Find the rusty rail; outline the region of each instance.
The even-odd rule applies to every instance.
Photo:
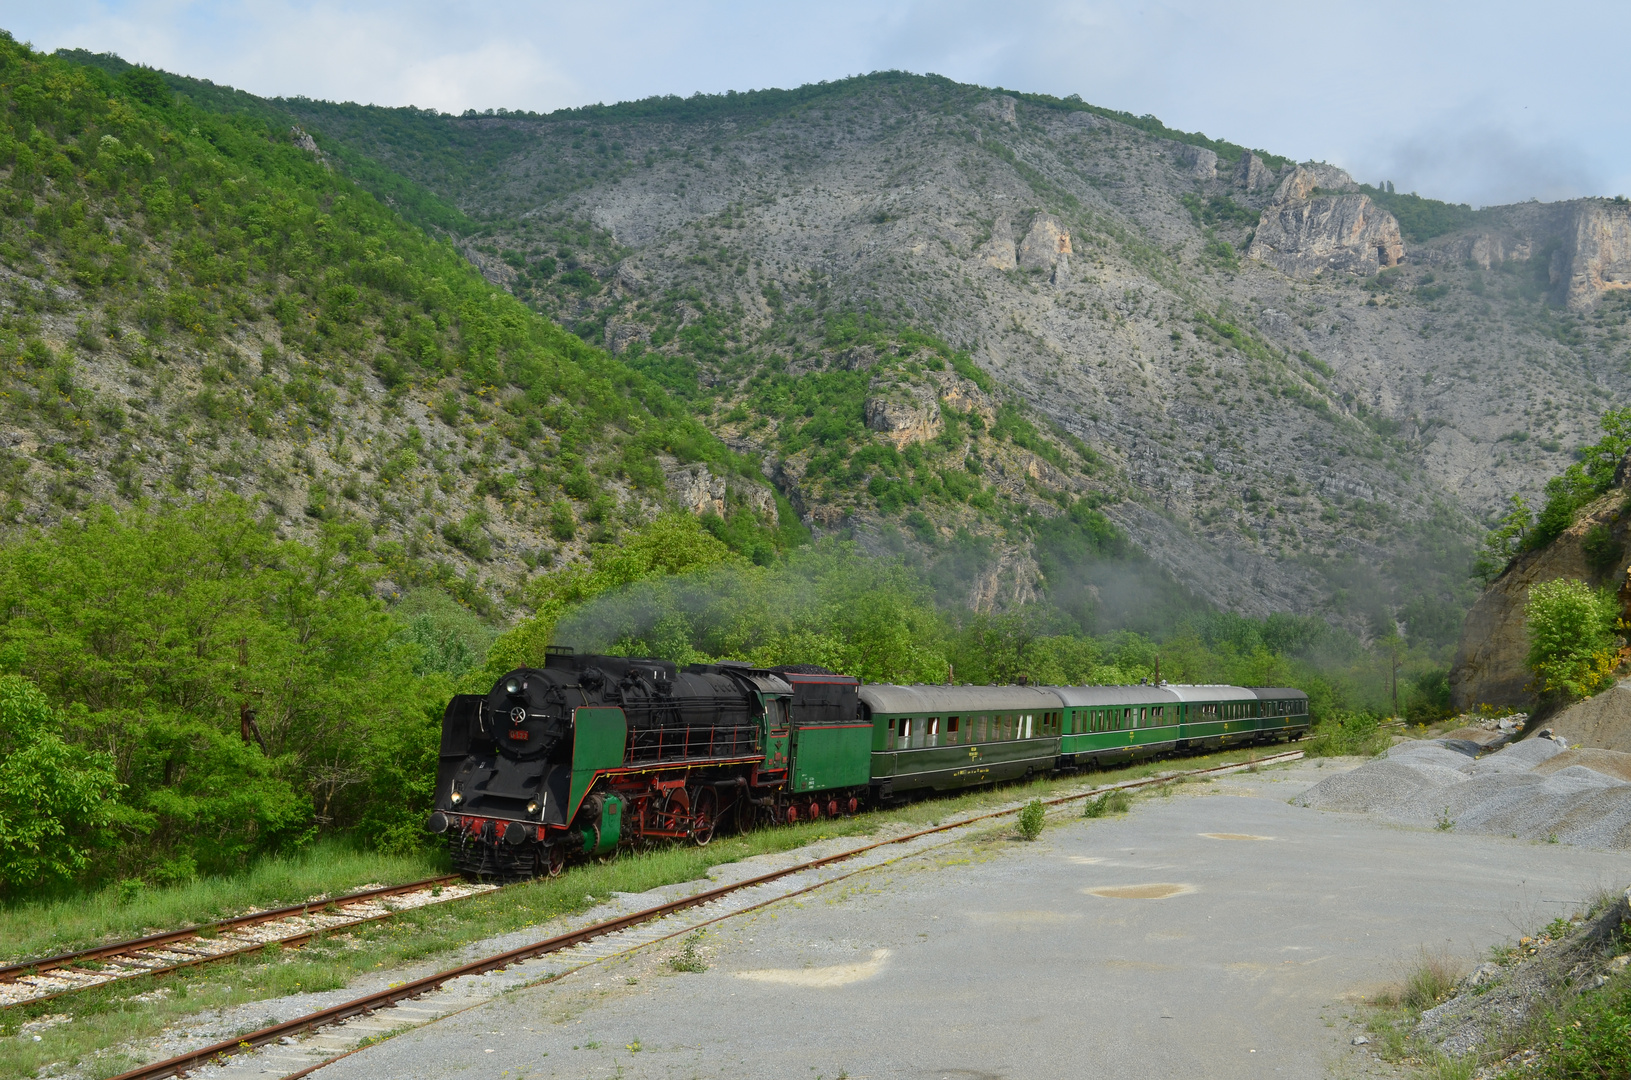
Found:
[[[105,945],[0,966],[0,983],[15,983],[24,977],[46,974],[91,962],[122,958],[137,958],[142,952],[159,952],[185,941],[213,937],[219,933],[295,917],[300,917],[392,896],[415,892],[460,881],[460,875],[444,875],[408,883],[365,890],[330,899],[311,901]],[[268,944],[301,944],[322,931],[303,931],[296,934],[129,973],[81,987],[69,988],[1,1005],[1,1009],[37,1003],[128,978],[164,974],[238,956],[264,948]],[[391,913],[348,921],[347,926],[360,925],[390,917]]]

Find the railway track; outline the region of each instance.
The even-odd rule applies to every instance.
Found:
[[[552,937],[396,985],[286,1021],[125,1072],[112,1080],[163,1080],[207,1066],[219,1066],[218,1075],[273,1075],[296,1080],[364,1047],[349,1045],[366,1038],[365,1046],[396,1031],[483,1004],[509,988],[550,982],[604,961],[887,865],[923,849],[881,859],[863,860],[863,865],[811,881],[797,878],[884,849],[1019,812],[1017,806],[972,815],[814,859],[626,913]],[[1300,749],[1249,761],[1106,785],[1044,801],[1049,807],[1084,800],[1110,791],[1135,789],[1302,759]],[[234,1069],[231,1057],[272,1045],[277,1053]],[[521,967],[510,979],[456,985],[459,981]],[[444,988],[452,998],[439,1007],[414,1000]],[[340,1025],[349,1028],[343,1034],[319,1031]],[[295,1036],[319,1032],[303,1044]],[[394,1010],[394,1016],[378,1017],[380,1010]]]
[[[253,913],[188,928],[7,965],[0,967],[0,1009],[41,1002],[124,979],[166,974],[254,952],[270,945],[301,945],[320,933],[382,920],[404,910],[464,898],[497,887],[464,883],[459,875],[446,875]]]

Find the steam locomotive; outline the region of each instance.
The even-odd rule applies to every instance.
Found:
[[[542,668],[521,668],[502,677],[487,695],[456,695],[444,714],[434,809],[426,827],[448,839],[456,867],[469,875],[507,879],[559,874],[570,859],[610,854],[620,843],[674,839],[706,845],[721,827],[744,831],[766,824],[835,817],[900,798],[1171,753],[1300,738],[1309,725],[1306,694],[1296,689],[1157,684],[1113,687],[872,685],[807,664],[763,669],[732,663],[679,666],[664,660],[582,654],[552,646]]]

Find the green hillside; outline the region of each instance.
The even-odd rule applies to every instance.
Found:
[[[447,241],[433,239],[360,187],[263,110],[216,111],[175,95],[157,72],[128,68],[121,74],[31,54],[8,39],[0,161],[8,171],[0,256],[11,271],[0,349],[7,366],[2,420],[21,433],[2,459],[11,517],[50,518],[105,499],[118,502],[217,487],[265,496],[265,507],[294,535],[334,518],[368,522],[402,584],[436,579],[484,608],[520,586],[481,574],[494,557],[516,568],[550,562],[563,543],[613,536],[626,522],[647,520],[664,497],[659,457],[751,472],[656,383],[493,289]],[[743,542],[774,547],[784,542],[770,519]]]

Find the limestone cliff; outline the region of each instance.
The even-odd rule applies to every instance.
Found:
[[[1282,179],[1272,200],[1264,209],[1247,256],[1273,266],[1292,277],[1313,278],[1328,269],[1368,275],[1402,262],[1405,252],[1399,225],[1395,217],[1362,194],[1327,194],[1355,188],[1352,178],[1340,168],[1322,164],[1300,165]]]
[[[1453,707],[1463,711],[1483,704],[1532,708],[1538,699],[1528,687],[1532,676],[1527,665],[1529,644],[1524,619],[1529,589],[1537,583],[1568,577],[1603,585],[1606,576],[1593,569],[1586,558],[1582,543],[1588,530],[1600,524],[1608,525],[1624,552],[1631,518],[1622,512],[1629,491],[1617,487],[1584,509],[1575,524],[1546,547],[1517,556],[1476,602],[1465,621],[1462,636],[1449,676]],[[1617,579],[1624,566],[1619,564],[1605,575]]]
[[[1563,302],[1572,310],[1588,310],[1594,307],[1606,292],[1631,288],[1631,203],[1591,198],[1578,203],[1563,244],[1554,258],[1553,280]]]

